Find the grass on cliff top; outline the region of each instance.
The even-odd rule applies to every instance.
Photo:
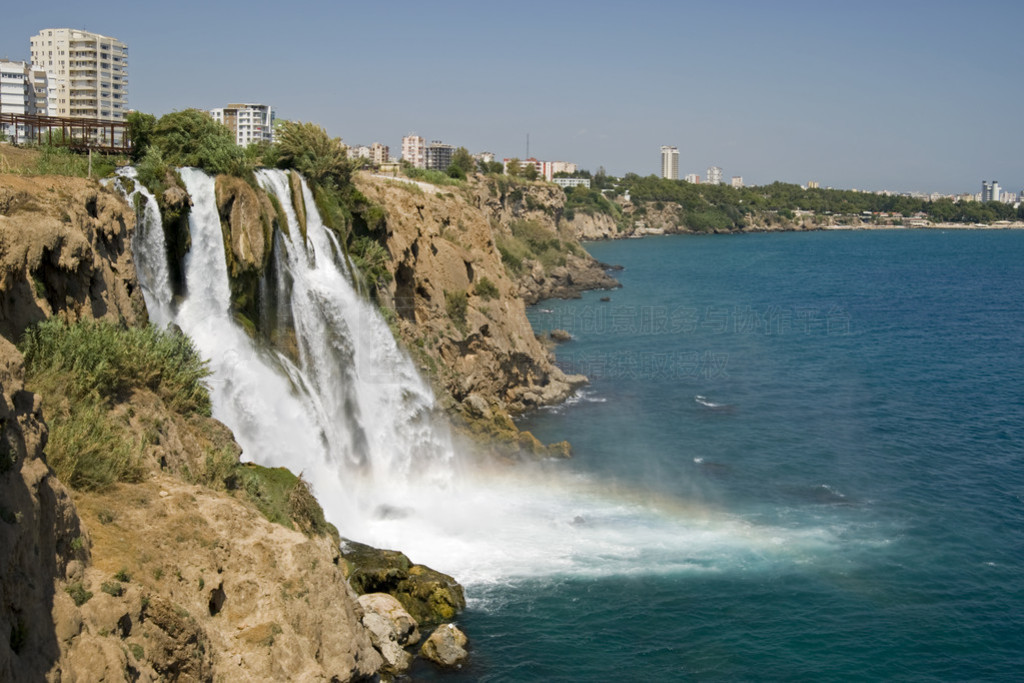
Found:
[[[465,185],[465,181],[460,179],[450,177],[449,175],[442,171],[416,168],[407,168],[403,170],[405,176],[411,179],[439,186],[451,186],[460,187]]]
[[[50,427],[47,458],[61,480],[76,489],[87,490],[101,489],[117,481],[138,481],[144,474],[142,455],[145,444],[132,437],[125,424],[111,415],[112,404],[126,400],[134,389],[147,388],[160,396],[170,408],[183,413],[210,414],[210,399],[203,380],[209,373],[205,362],[200,359],[190,339],[179,333],[160,332],[156,327],[126,328],[107,322],[85,321],[70,325],[58,319],[49,319],[27,330],[20,347],[25,357],[26,387],[42,396],[44,412]]]
[[[104,178],[113,174],[119,161],[117,157],[94,153],[92,157],[92,168],[90,177],[89,155],[76,153],[66,148],[48,145],[17,147],[2,145],[0,156],[0,172],[21,175],[58,175],[62,176]]]
[[[194,412],[209,416],[211,408],[209,395],[203,381],[210,373],[206,362],[201,359],[190,338],[179,332],[164,332],[153,326],[129,328],[105,321],[82,321],[71,325],[57,318],[52,318],[27,329],[21,344],[28,373],[36,381],[59,383],[73,401],[95,396],[107,402],[124,397],[133,389],[145,387],[160,395],[172,409],[183,413]]]

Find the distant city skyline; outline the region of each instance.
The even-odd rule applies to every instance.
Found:
[[[525,157],[528,134],[531,157],[573,161],[585,170],[659,175],[659,146],[678,146],[680,172],[689,173],[715,166],[753,186],[778,181],[874,191],[979,192],[981,179],[996,178],[1009,193],[1024,188],[1024,143],[1018,123],[1024,95],[1012,76],[1020,62],[1024,5],[1016,2],[972,3],[964,2],[756,3],[739,0],[727,5],[639,1],[626,8],[606,2],[520,3],[502,12],[478,3],[340,3],[330,6],[298,0],[287,7],[181,1],[171,11],[143,12],[136,3],[108,2],[102,8],[57,0],[43,5],[22,5],[0,23],[0,57],[30,61],[29,38],[45,27],[71,27],[115,37],[130,46],[130,108],[158,115],[191,107],[209,110],[230,102],[262,102],[273,107],[279,118],[315,122],[334,136],[365,145],[377,140],[395,150],[410,131],[476,152],[488,150],[500,157]],[[443,47],[431,47],[435,35],[448,36]]]

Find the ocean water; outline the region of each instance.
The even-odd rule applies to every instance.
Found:
[[[543,485],[555,488],[529,508],[541,531],[524,533],[507,549],[509,572],[466,577],[469,607],[458,622],[471,638],[472,660],[449,680],[497,681],[840,680],[1020,680],[1024,666],[1024,231],[875,231],[649,238],[587,245],[599,260],[622,265],[620,291],[586,293],[581,300],[542,302],[529,311],[535,330],[566,329],[574,338],[555,349],[561,367],[590,375],[592,383],[570,403],[526,417],[521,424],[545,441],[569,439],[575,448],[572,460],[540,464]],[[433,679],[433,669],[418,664],[413,679]]]

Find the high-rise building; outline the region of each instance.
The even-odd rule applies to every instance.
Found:
[[[723,180],[722,169],[716,166],[712,166],[707,169],[706,174],[706,183],[715,185],[722,184]]]
[[[742,176],[733,176],[731,179],[731,185],[733,188],[742,189],[744,186],[744,184]]]
[[[435,140],[426,146],[425,161],[426,169],[446,171],[450,165],[455,149],[452,145]]]
[[[411,134],[402,138],[402,159],[410,163],[415,168],[426,168],[426,147],[424,138]]]
[[[128,110],[128,49],[126,44],[114,38],[81,30],[66,28],[42,29],[30,39],[32,66],[50,72],[51,86],[54,90],[54,104],[49,115],[122,122]]]
[[[673,146],[661,146],[661,177],[674,180],[679,178],[679,156],[677,147]]]
[[[274,142],[274,123],[276,118],[272,108],[268,105],[245,103],[237,103],[210,110],[209,113],[213,119],[227,126],[235,136],[237,145],[243,147],[258,142]]]
[[[36,68],[25,62],[6,59],[0,59],[0,113],[19,115],[49,115],[50,98],[49,76],[45,70]],[[24,123],[16,124],[4,124],[0,132],[4,133],[10,140],[20,141],[30,136],[32,132]]]
[[[1000,201],[1001,189],[997,181],[992,181],[990,185],[987,181],[983,181],[982,186],[981,201]]]

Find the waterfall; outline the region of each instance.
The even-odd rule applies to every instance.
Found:
[[[160,326],[164,326],[171,321],[171,311],[172,291],[166,255],[166,246],[160,212],[154,196],[138,179],[136,169],[132,167],[124,167],[118,170],[119,176],[132,180],[133,186],[132,192],[127,192],[124,184],[118,180],[119,187],[131,202],[140,204],[142,210],[137,212],[137,224],[132,239],[132,250],[136,263],[137,276],[144,296],[151,321]]]
[[[584,473],[567,471],[556,463],[523,464],[495,473],[461,464],[444,423],[436,418],[433,396],[375,308],[353,289],[338,241],[320,219],[309,187],[301,183],[307,221],[304,235],[294,210],[288,174],[280,171],[258,171],[258,183],[276,196],[287,216],[288,230],[275,232],[269,274],[260,285],[261,295],[276,302],[259,316],[270,337],[295,335],[288,355],[246,333],[233,316],[224,237],[216,204],[214,180],[200,170],[185,168],[179,172],[194,205],[188,220],[192,246],[184,261],[185,299],[173,302],[159,214],[151,195],[136,185],[146,204],[133,247],[150,315],[157,324],[175,324],[191,337],[213,372],[209,380],[214,416],[230,427],[243,450],[243,459],[267,466],[286,466],[309,481],[329,520],[348,538],[380,547],[401,549],[414,560],[452,574],[467,585],[541,574],[603,575],[688,569],[702,570],[733,554],[744,562],[776,557],[780,548],[829,546],[832,538],[814,531],[773,530],[770,536],[746,523],[679,504],[653,504],[645,491],[625,491]]]

